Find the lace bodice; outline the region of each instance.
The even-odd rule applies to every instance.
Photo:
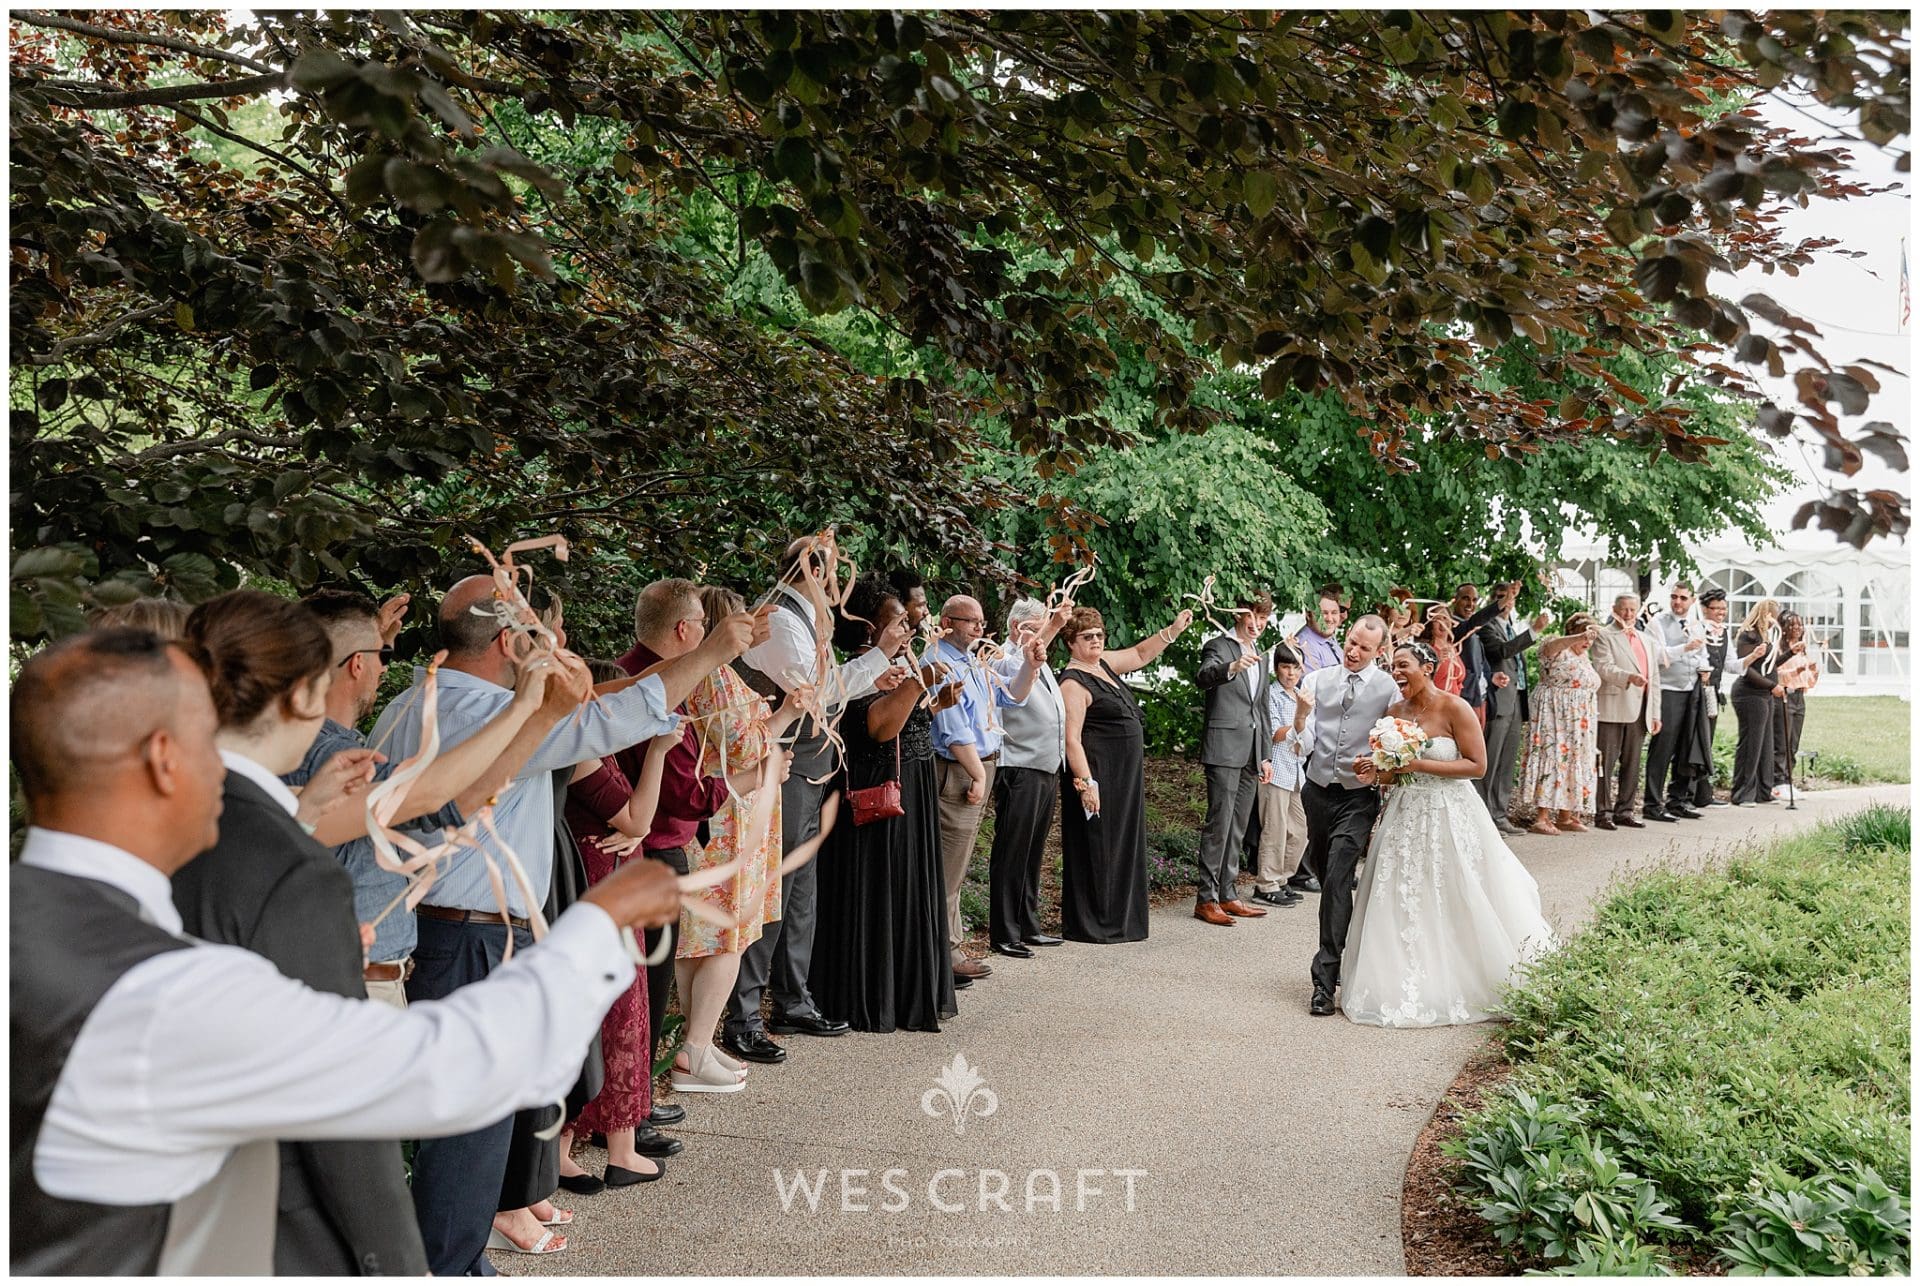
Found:
[[[1437,776],[1423,773],[1411,773],[1402,776],[1395,784],[1396,789],[1431,789],[1460,784],[1468,784],[1467,779]],[[1452,761],[1461,758],[1457,744],[1453,738],[1446,736],[1434,737],[1421,758],[1437,761]]]

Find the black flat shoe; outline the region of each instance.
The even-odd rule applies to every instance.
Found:
[[[974,984],[971,978],[955,973],[953,976],[953,984],[956,991],[969,988]]]
[[[1309,1012],[1311,1016],[1331,1016],[1334,1012],[1334,1002],[1332,994],[1320,989],[1315,989],[1310,1003]]]
[[[1043,934],[1036,934],[1022,939],[1023,944],[1030,947],[1048,947],[1062,944],[1064,938]]]
[[[608,1188],[619,1188],[655,1182],[664,1177],[666,1170],[665,1161],[656,1161],[657,1169],[653,1174],[642,1173],[611,1164],[607,1165],[605,1171],[605,1183]]]
[[[669,1126],[685,1121],[686,1111],[683,1106],[676,1104],[657,1104],[652,1109],[648,1118],[648,1123],[653,1126]]]
[[[1296,882],[1289,881],[1289,887],[1306,892],[1318,893],[1322,891],[1322,885],[1317,878],[1309,877],[1304,880]]]
[[[725,1050],[739,1058],[756,1063],[774,1064],[786,1061],[787,1051],[763,1032],[749,1031],[737,1036],[723,1035],[720,1043]]]
[[[595,1195],[603,1192],[608,1185],[600,1178],[587,1173],[575,1176],[559,1176],[558,1181],[560,1188],[572,1194],[586,1196]]]
[[[851,1028],[847,1022],[827,1019],[817,1014],[797,1016],[779,1016],[768,1022],[768,1031],[777,1034],[803,1034],[819,1037],[836,1037],[846,1034]]]
[[[680,1153],[685,1148],[682,1141],[662,1133],[648,1125],[636,1128],[634,1147],[639,1154],[655,1160],[660,1160]]]
[[[1013,958],[1030,959],[1034,957],[1034,951],[1029,947],[1020,943],[996,943],[991,946],[994,952]]]

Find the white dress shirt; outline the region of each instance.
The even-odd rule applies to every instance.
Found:
[[[774,611],[769,618],[769,639],[747,650],[742,659],[751,667],[777,684],[784,693],[795,685],[790,672],[819,687],[823,702],[829,701],[829,687],[818,673],[818,644],[801,618],[784,609]],[[891,660],[876,646],[835,667],[838,682],[845,685],[845,699],[850,701],[871,691],[878,676],[890,666]],[[791,600],[808,621],[812,619],[814,609],[805,597],[787,585],[777,591]],[[836,692],[826,708],[831,715],[839,704]]]
[[[235,752],[223,749],[219,753],[228,771],[244,777],[256,785],[291,816],[297,815],[298,798],[278,777],[256,762]]]
[[[1355,760],[1369,751],[1369,733],[1399,694],[1396,682],[1384,671],[1369,664],[1356,674],[1340,664],[1313,671],[1304,677],[1300,686],[1310,692],[1314,700],[1313,716],[1315,735],[1307,768],[1307,778],[1322,787],[1336,784],[1352,790],[1362,785],[1351,769]],[[1347,700],[1351,687],[1352,701]]]
[[[406,1008],[316,992],[279,974],[266,959],[239,947],[209,944],[163,953],[134,966],[109,989],[83,1024],[52,1095],[33,1160],[35,1179],[52,1196],[115,1205],[172,1202],[206,1185],[236,1146],[253,1141],[437,1137],[472,1131],[518,1110],[557,1102],[571,1085],[607,1008],[634,978],[634,967],[610,918],[595,905],[580,902],[566,912],[541,944],[444,1000]],[[19,860],[24,864],[105,883],[135,898],[142,918],[176,936],[183,931],[166,876],[130,853],[74,834],[30,828]]]

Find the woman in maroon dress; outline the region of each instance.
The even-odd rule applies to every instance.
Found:
[[[652,1078],[646,969],[638,969],[633,983],[610,1008],[602,1023],[601,1040],[605,1074],[603,1088],[570,1124],[561,1139],[560,1184],[571,1193],[590,1195],[602,1189],[656,1181],[664,1174],[664,1162],[640,1155],[634,1148],[636,1127],[646,1122],[651,1109]],[[627,860],[640,860],[640,841],[650,828],[667,749],[681,741],[679,729],[648,744],[640,782],[630,783],[612,755],[579,765],[567,793],[566,821],[580,848],[590,883],[599,883]],[[595,1132],[606,1135],[608,1159],[603,1180],[586,1173],[570,1156],[574,1138]],[[626,676],[617,668],[590,661],[596,683]]]

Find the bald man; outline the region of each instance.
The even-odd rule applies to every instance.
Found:
[[[483,856],[471,848],[448,860],[420,906],[414,974],[407,980],[408,1003],[445,997],[496,969],[510,932],[517,951],[532,944],[528,916],[547,899],[554,857],[553,772],[645,742],[674,728],[673,711],[703,676],[742,653],[752,640],[757,618],[745,612],[729,617],[700,646],[618,691],[606,693],[549,731],[494,804],[494,827],[519,859],[531,885],[531,900],[510,877],[506,880],[507,906],[498,906]],[[490,1272],[483,1253],[498,1205],[514,1127],[511,1116],[483,1129],[453,1138],[422,1141],[414,1161],[413,1196],[431,1269],[436,1276]],[[439,616],[440,642],[449,655],[438,674],[437,707],[442,746],[461,743],[512,701],[517,668],[512,656],[513,633],[495,613],[492,578],[474,575],[447,591]],[[420,745],[424,671],[415,669],[415,685],[391,704],[374,727],[373,740],[394,761],[413,755]],[[423,832],[422,843],[439,843],[440,831]]]
[[[217,842],[225,769],[215,744],[217,717],[206,682],[186,653],[142,629],[94,630],[50,646],[24,664],[11,692],[12,752],[31,824],[10,880],[12,1200],[10,1267],[24,1275],[264,1275],[272,1273],[279,1170],[274,1140],[390,1139],[471,1129],[508,1111],[554,1101],[576,1077],[581,1052],[634,974],[618,929],[664,923],[678,915],[678,892],[667,872],[635,863],[589,891],[539,947],[455,1000],[411,1010],[319,992],[284,977],[254,951],[184,938],[170,877]]]
[[[1023,655],[1019,671],[1005,684],[990,681],[985,666],[976,664],[971,650],[984,636],[985,616],[981,604],[972,597],[957,594],[946,601],[939,621],[943,636],[936,649],[936,659],[946,664],[960,687],[960,701],[932,716],[943,868],[947,898],[951,961],[957,986],[970,986],[973,979],[991,974],[991,965],[970,959],[960,948],[966,934],[958,898],[974,848],[986,803],[993,790],[995,768],[1005,732],[994,712],[996,707],[1024,705],[1037,671],[1033,655]]]

